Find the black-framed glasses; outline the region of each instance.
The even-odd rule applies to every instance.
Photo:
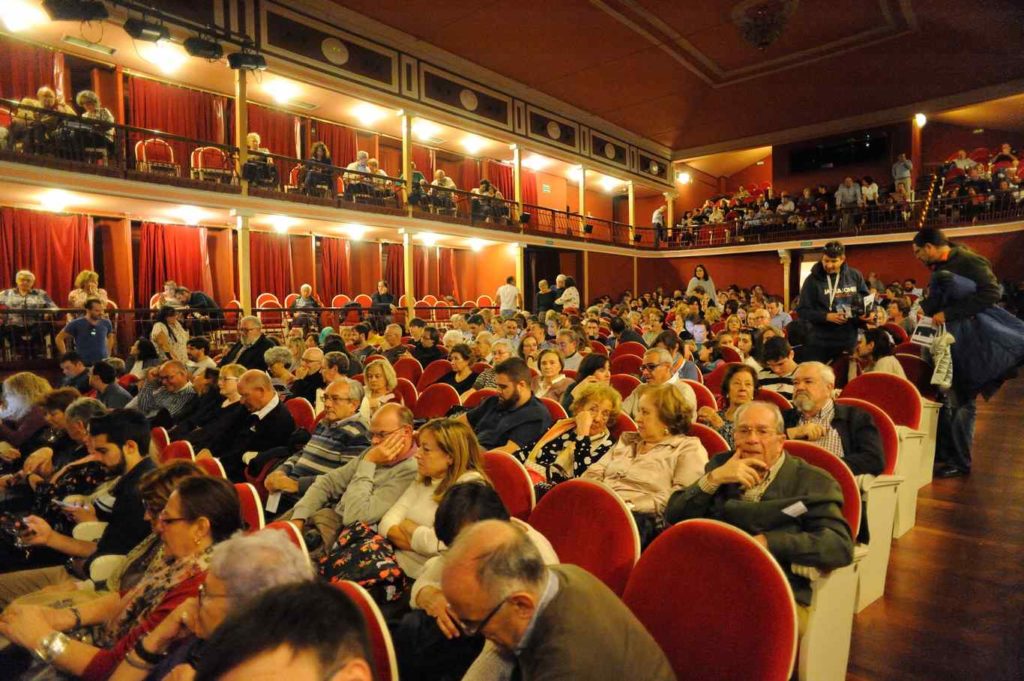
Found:
[[[475,636],[481,631],[498,612],[507,601],[507,599],[503,599],[482,619],[477,622],[470,620],[456,620],[463,634],[470,637]]]
[[[648,363],[646,364],[642,364],[640,368],[645,371],[652,372],[663,364],[655,363]]]
[[[181,517],[169,517],[161,512],[157,517],[158,522],[162,525],[166,526],[181,522],[190,522],[189,518]]]
[[[383,439],[394,433],[398,432],[403,428],[399,428],[389,431],[371,431],[369,434],[371,439]]]

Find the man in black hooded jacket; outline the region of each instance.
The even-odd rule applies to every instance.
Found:
[[[805,346],[801,361],[818,361],[827,363],[853,348],[857,339],[857,328],[865,314],[864,299],[870,293],[861,273],[846,263],[845,248],[840,241],[831,241],[824,246],[820,263],[815,264],[801,287],[799,304],[797,311],[800,320],[810,324],[812,333]]]

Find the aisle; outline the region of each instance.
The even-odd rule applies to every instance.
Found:
[[[1024,378],[1008,383],[989,404],[979,400],[973,474],[968,478],[936,481],[919,495],[916,527],[893,545],[886,595],[855,618],[848,679],[859,681],[919,681],[955,680],[1018,681],[1024,678]]]

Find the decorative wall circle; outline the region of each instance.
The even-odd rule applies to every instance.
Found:
[[[556,140],[560,139],[561,135],[561,130],[560,126],[557,122],[553,121],[548,121],[546,128],[546,132],[549,137]]]
[[[350,57],[349,51],[345,45],[340,39],[333,37],[328,37],[323,40],[321,44],[321,49],[322,53],[329,63],[341,66],[347,63]]]
[[[462,106],[467,110],[472,112],[476,110],[479,104],[477,95],[473,91],[463,88],[459,94],[459,99]]]
[[[606,142],[603,148],[604,155],[610,160],[614,160],[616,156],[616,149],[614,145],[610,142]]]
[[[648,168],[650,173],[654,175],[661,175],[661,170],[660,166],[656,161],[651,161]]]

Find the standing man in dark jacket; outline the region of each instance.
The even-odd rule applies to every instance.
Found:
[[[831,241],[824,246],[821,261],[815,265],[801,287],[799,306],[797,310],[800,320],[811,323],[813,334],[803,349],[802,360],[820,361],[827,363],[853,348],[857,339],[857,327],[864,313],[864,298],[868,295],[869,290],[861,273],[846,263],[845,248],[840,241]]]
[[[913,251],[916,258],[935,271],[946,271],[972,280],[977,286],[975,294],[949,303],[940,309],[937,302],[925,297],[920,308],[938,325],[969,318],[995,305],[1000,298],[999,285],[988,260],[963,246],[952,244],[940,229],[927,228],[918,231],[913,240]],[[945,402],[939,416],[936,444],[936,477],[946,478],[967,475],[971,468],[971,451],[976,413],[976,392],[964,390],[961,383],[967,378],[954,372],[952,389],[948,391]]]

